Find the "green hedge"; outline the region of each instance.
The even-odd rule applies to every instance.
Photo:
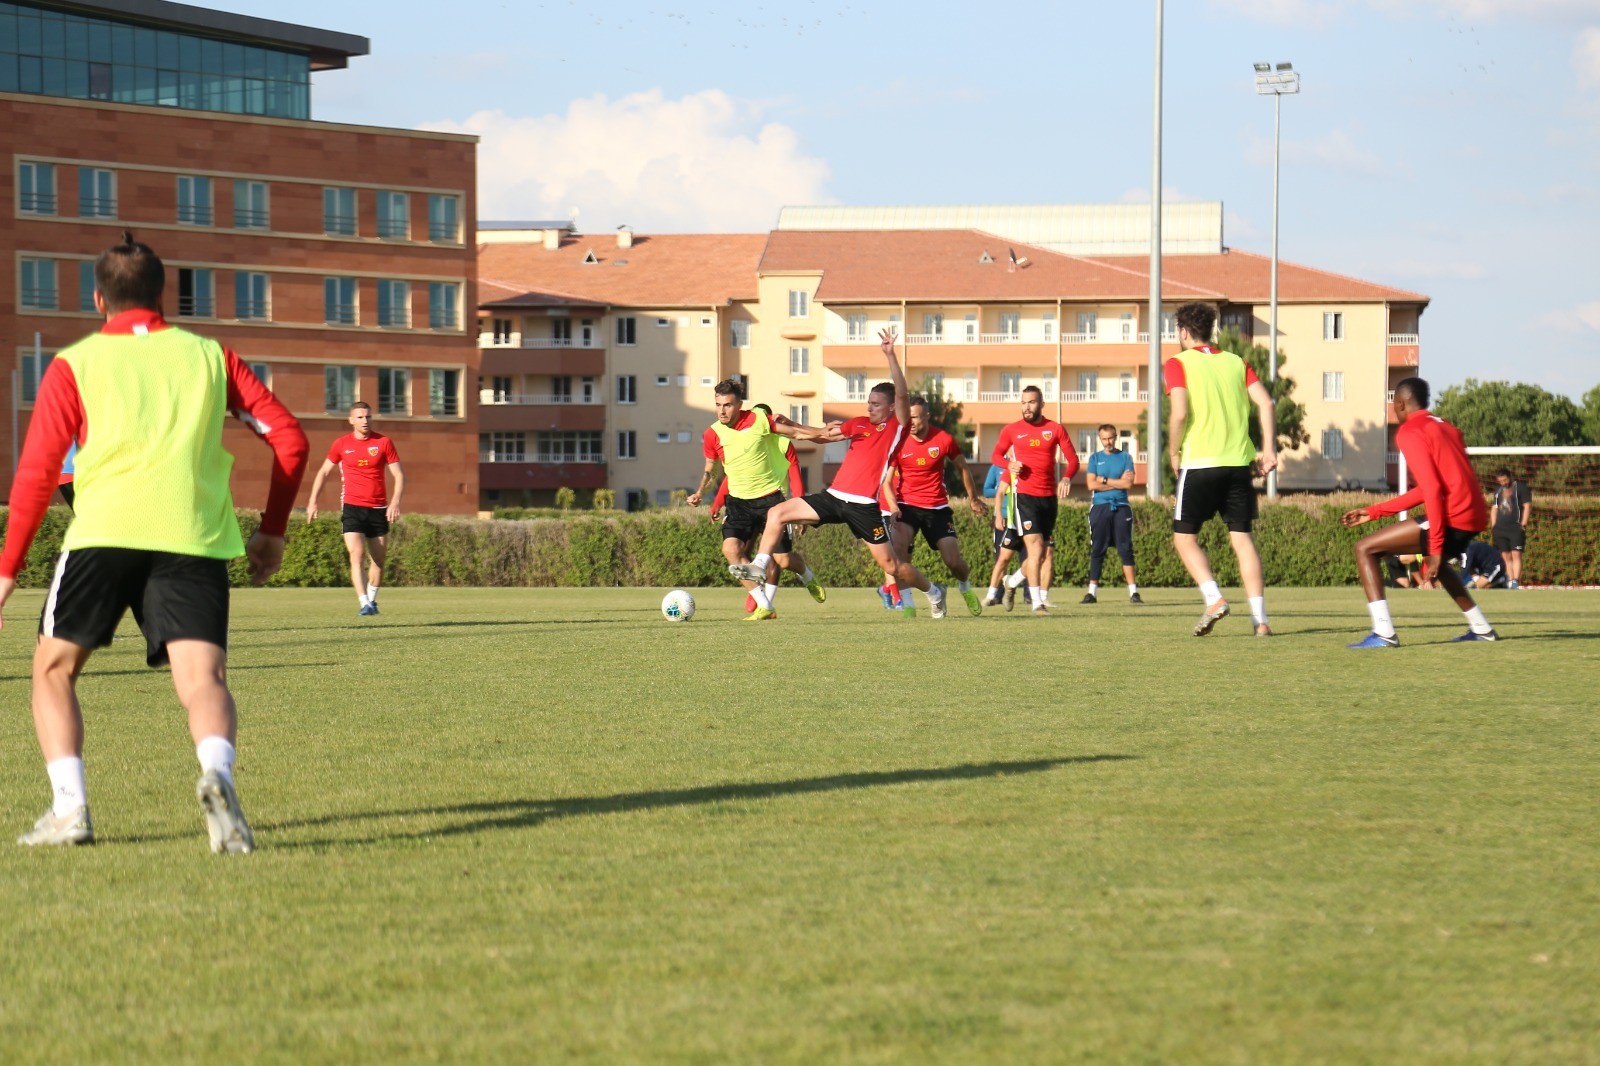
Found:
[[[707,519],[705,511],[673,508],[635,513],[580,511],[543,517],[488,520],[450,516],[403,515],[390,535],[386,585],[426,586],[589,587],[593,586],[700,587],[733,585],[721,553],[720,527]],[[1346,530],[1336,520],[1345,510],[1378,497],[1342,493],[1339,497],[1291,497],[1262,507],[1255,533],[1270,585],[1341,586],[1356,583],[1352,545],[1366,529]],[[1530,528],[1524,578],[1527,583],[1600,584],[1600,502],[1574,498],[1549,509],[1541,505]],[[325,515],[309,525],[297,514],[289,531],[283,567],[271,586],[340,587],[348,582],[348,563],[336,515]],[[796,545],[827,587],[868,587],[882,580],[876,565],[843,525],[807,530]],[[1190,582],[1171,546],[1169,509],[1158,502],[1135,502],[1134,541],[1138,581],[1148,587],[1184,587]],[[1088,554],[1087,503],[1072,501],[1062,506],[1056,533],[1056,584],[1077,586],[1087,581]],[[18,581],[22,587],[45,587],[50,580],[51,564],[71,515],[63,508],[50,509]],[[993,561],[991,526],[956,502],[956,528],[976,584],[984,584]],[[1205,526],[1200,535],[1222,585],[1237,585],[1237,568],[1220,521]],[[939,581],[946,576],[942,561],[918,538],[912,560]],[[1102,577],[1109,582],[1121,582],[1120,562],[1110,550]],[[239,518],[246,539],[255,530],[259,515],[241,510]],[[248,584],[243,558],[229,570],[236,587]]]

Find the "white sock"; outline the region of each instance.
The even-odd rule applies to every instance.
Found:
[[[1373,632],[1382,637],[1394,639],[1397,634],[1392,621],[1388,602],[1385,598],[1367,603],[1372,622]]]
[[[69,815],[79,807],[87,806],[84,766],[81,757],[71,756],[51,761],[46,765],[52,791],[52,812],[58,816]]]
[[[1044,604],[1044,593],[1039,587],[1033,586],[1029,586],[1028,591],[1030,601],[1033,606],[1038,606]]]
[[[771,556],[766,553],[759,553],[752,561],[753,565],[764,571],[767,569],[771,562]]]
[[[1200,584],[1199,590],[1207,607],[1223,598],[1218,583],[1214,580],[1209,580]]]
[[[369,584],[367,598],[367,602],[371,603],[375,603],[377,599],[379,591],[379,586]]]
[[[778,585],[774,583],[767,583],[763,585],[763,589],[766,594],[769,603],[775,600],[775,597],[778,590]]]
[[[1463,613],[1472,631],[1479,634],[1485,634],[1492,631],[1492,627],[1487,621],[1480,608],[1475,606]]]
[[[1004,577],[1004,583],[1007,588],[1015,589],[1021,586],[1026,580],[1026,575],[1024,571],[1020,569]]]
[[[1256,625],[1265,625],[1268,621],[1265,608],[1265,596],[1249,597],[1248,600],[1252,621]]]
[[[223,736],[209,736],[202,739],[196,746],[197,757],[203,773],[214,771],[223,777],[232,781],[236,754],[234,745]]]
[[[960,580],[958,583],[958,591],[964,594],[971,591],[971,586],[968,580]]]
[[[813,571],[808,565],[804,570],[801,576],[802,582],[805,584],[809,584],[815,581],[815,576]]]
[[[1130,583],[1128,587],[1128,591],[1130,598],[1138,593],[1138,587],[1136,583]]]
[[[1099,588],[1099,582],[1095,581],[1091,581],[1088,583],[1087,590],[1089,595],[1096,595]]]
[[[942,591],[942,586],[930,582],[930,588],[923,593],[931,606],[934,603]]]
[[[990,586],[987,592],[987,600],[994,601],[998,601],[1001,597],[1001,591],[999,587],[995,586]]]
[[[358,605],[365,606],[368,602],[368,592],[358,592]]]

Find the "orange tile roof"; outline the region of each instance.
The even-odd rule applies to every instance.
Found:
[[[547,250],[540,244],[479,244],[478,253],[480,300],[489,303],[530,292],[625,307],[707,307],[757,297],[757,267],[767,234],[695,234],[635,235],[632,248],[618,248],[614,235],[566,235],[557,250]],[[597,263],[583,263],[591,250]]]
[[[1149,289],[1147,257],[1087,257],[1067,255],[974,230],[773,231],[761,261],[762,272],[811,271],[823,274],[816,298],[826,302],[913,300],[979,302],[1066,300],[1147,300]],[[1166,256],[1163,261],[1163,293],[1166,300],[1207,299],[1254,303],[1268,300],[1270,259],[1252,253],[1231,251],[1218,255]],[[1279,300],[1366,300],[1427,301],[1427,296],[1280,261]],[[1015,271],[1008,269],[1011,250],[1028,262]],[[980,262],[986,252],[992,262]]]

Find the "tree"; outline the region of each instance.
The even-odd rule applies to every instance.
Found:
[[[1278,354],[1278,372],[1276,382],[1270,384],[1270,350],[1267,346],[1251,344],[1247,348],[1238,327],[1228,326],[1220,332],[1216,344],[1220,349],[1240,354],[1274,398],[1277,446],[1279,452],[1296,451],[1310,440],[1305,425],[1306,407],[1293,399],[1295,380],[1284,372],[1288,358],[1281,347]],[[1168,442],[1164,439],[1162,461],[1164,472],[1164,486],[1176,485],[1176,474],[1166,460]],[[1259,449],[1262,443],[1259,422],[1252,407],[1249,428],[1251,441]],[[1163,389],[1160,399],[1161,425],[1164,438],[1170,414],[1170,402]],[[1148,408],[1139,415],[1138,426],[1139,439],[1148,443]]]
[[[970,450],[970,442],[975,434],[975,427],[971,424],[962,423],[963,405],[945,396],[941,381],[925,376],[912,391],[913,398],[920,397],[925,400],[928,406],[930,424],[949,433],[965,453]],[[953,463],[946,463],[944,474],[947,493],[954,495],[964,494],[965,488]],[[975,484],[982,491],[982,477],[974,470]]]
[[[1445,388],[1432,403],[1433,413],[1458,427],[1469,446],[1563,446],[1585,444],[1588,439],[1584,415],[1573,401],[1536,385],[1499,381],[1483,382],[1470,378],[1461,385]]]
[[[1600,385],[1597,385],[1583,396],[1583,418],[1585,424],[1588,444],[1600,446]]]

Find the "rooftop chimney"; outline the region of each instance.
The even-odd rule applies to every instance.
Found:
[[[630,226],[624,225],[618,227],[617,234],[617,247],[621,249],[627,249],[632,247],[633,241],[633,233]]]

